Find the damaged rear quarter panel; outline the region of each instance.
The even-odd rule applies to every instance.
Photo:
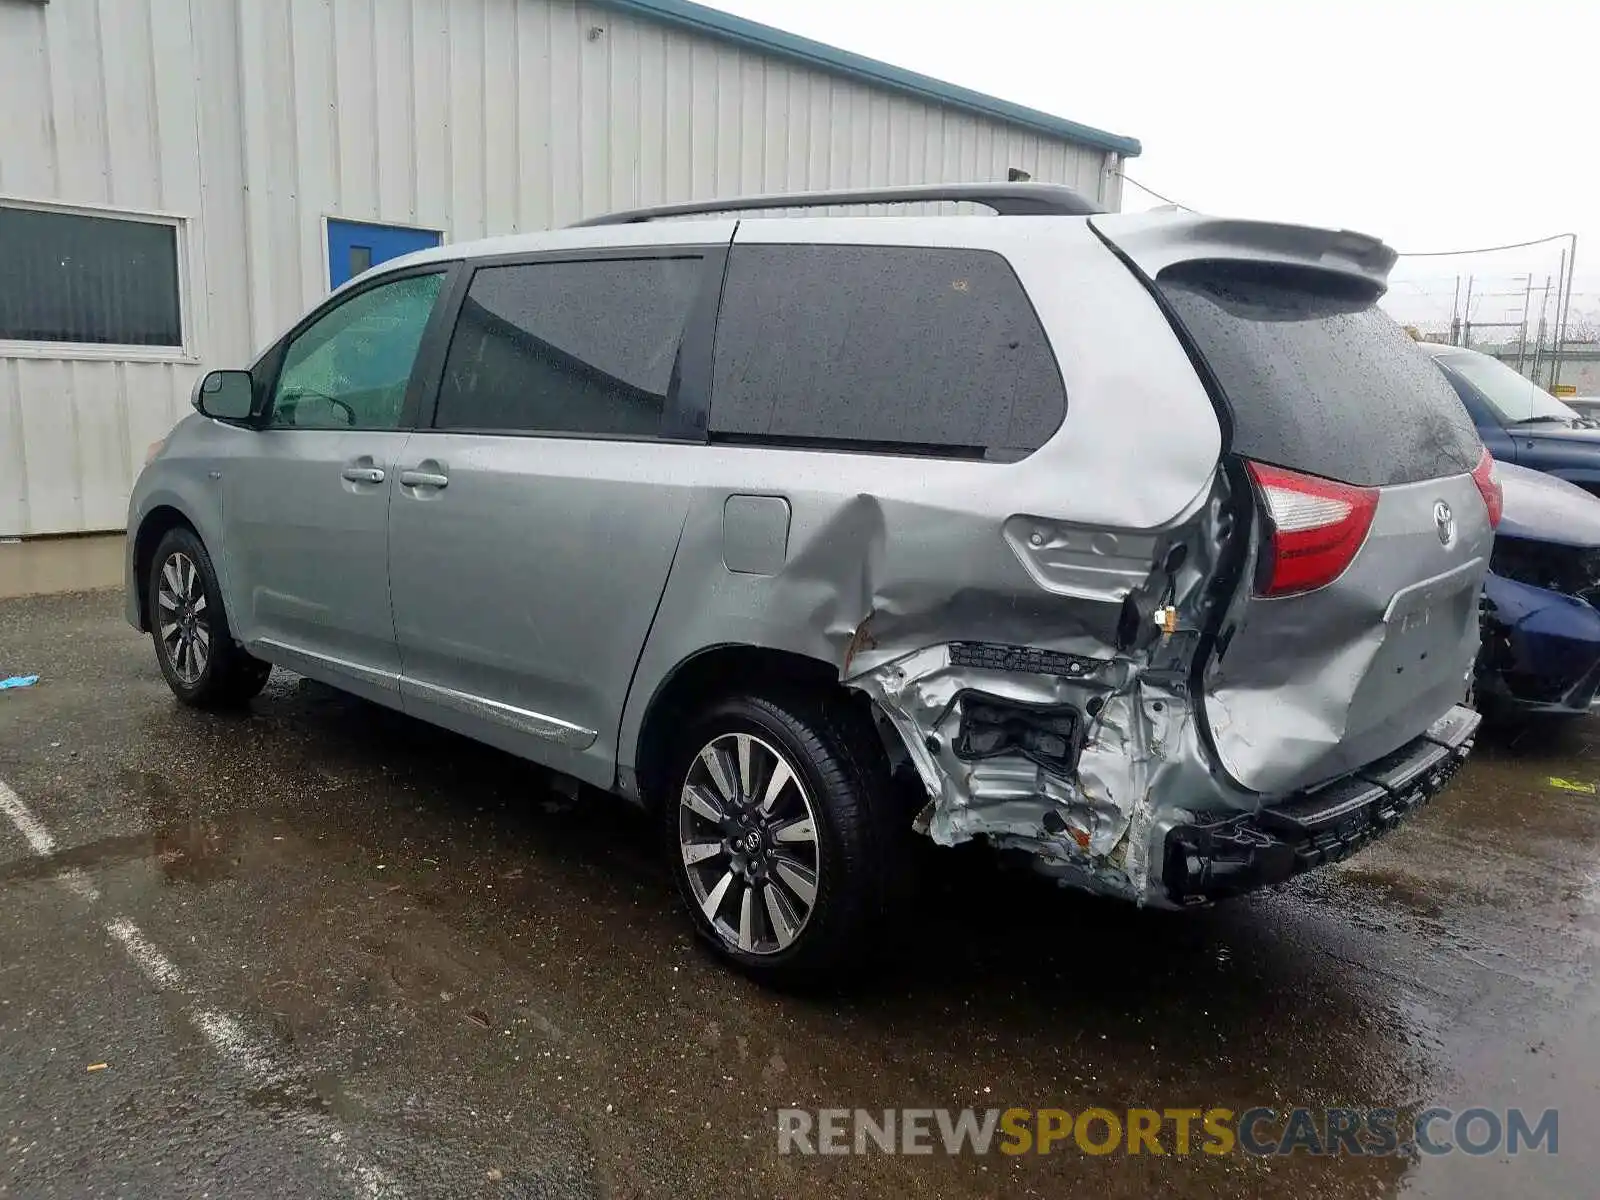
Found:
[[[1130,824],[1146,820],[1151,780],[1201,761],[1183,685],[1191,639],[1145,630],[1139,640],[1164,644],[1178,659],[1161,674],[1149,644],[1130,654],[1116,650],[1126,597],[1144,586],[1174,542],[1193,537],[1212,519],[1221,434],[1211,405],[1171,328],[1145,290],[1082,222],[954,218],[947,222],[825,218],[744,222],[738,240],[947,245],[993,250],[1005,256],[1027,289],[1057,357],[1068,399],[1064,424],[1045,446],[1019,463],[999,463],[712,444],[696,451],[699,479],[679,548],[625,711],[620,743],[625,756],[636,746],[650,700],[677,667],[707,648],[737,644],[787,651],[826,663],[847,683],[871,694],[894,723],[938,806],[930,831],[943,842],[987,831],[1046,839],[1063,857],[1085,862],[1126,842]],[[1081,706],[1103,696],[1099,717],[1086,724],[1074,781],[1006,755],[952,775],[948,762],[927,752],[929,712],[964,686],[1022,702]],[[771,574],[729,571],[724,558],[724,511],[730,495],[781,495],[792,513],[781,569]],[[1045,673],[950,666],[954,643],[1033,648],[1077,657],[1094,676],[1092,683]],[[1066,827],[1047,831],[1043,814],[1059,810],[1079,814],[1087,847]],[[1206,564],[1198,553],[1182,569],[1184,597],[1197,595]],[[619,762],[625,781],[637,764]]]
[[[1018,553],[1038,583],[1071,600],[1066,611],[1118,612],[1118,629],[1069,650],[1009,650],[992,642],[959,642],[924,649],[853,675],[849,682],[870,694],[898,732],[932,799],[917,823],[936,841],[949,846],[983,834],[1003,848],[1027,851],[1042,870],[1089,888],[1140,900],[1151,899],[1152,862],[1162,824],[1189,817],[1185,802],[1225,808],[1252,805],[1253,797],[1214,777],[1190,695],[1191,669],[1217,595],[1212,585],[1232,521],[1226,476],[1219,471],[1200,500],[1162,529],[1116,539],[1118,545],[1142,545],[1148,556],[1143,576],[1119,588],[1085,570],[1072,537],[1031,539]],[[1042,714],[1075,714],[1070,756],[1037,754]],[[973,753],[974,726],[994,742],[996,721],[1003,721],[1009,753]]]

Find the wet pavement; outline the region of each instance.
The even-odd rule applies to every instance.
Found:
[[[1582,789],[1600,779],[1600,721],[1487,735],[1457,783],[1406,826],[1354,860],[1278,891],[1200,913],[1165,915],[1077,896],[1001,870],[980,853],[950,853],[882,970],[833,995],[769,993],[718,967],[693,943],[647,821],[620,801],[587,792],[573,800],[534,767],[279,671],[246,716],[191,713],[171,700],[146,641],[123,624],[114,592],[0,602],[0,675],[39,672],[39,685],[0,694],[0,881],[0,1196],[827,1196],[1570,1196],[1592,1194],[1600,1147],[1588,1133],[1600,1092],[1600,798]],[[1560,1152],[1487,1157],[1015,1156],[779,1156],[774,1117],[778,1107],[1392,1107],[1411,1113],[1431,1105],[1560,1110]]]

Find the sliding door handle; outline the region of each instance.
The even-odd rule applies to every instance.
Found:
[[[449,480],[447,475],[440,473],[417,470],[403,470],[399,477],[399,481],[402,486],[410,487],[443,488],[448,485]]]

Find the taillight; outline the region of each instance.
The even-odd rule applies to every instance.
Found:
[[[1378,490],[1346,484],[1254,462],[1247,462],[1247,467],[1265,505],[1269,528],[1256,588],[1258,596],[1280,596],[1312,591],[1336,580],[1355,558],[1368,532],[1378,504]]]
[[[1497,527],[1500,522],[1503,511],[1503,490],[1495,466],[1495,461],[1486,448],[1472,473],[1472,477],[1485,502],[1489,521],[1491,528]]]

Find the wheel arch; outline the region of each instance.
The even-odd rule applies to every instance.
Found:
[[[156,549],[163,537],[174,528],[186,528],[204,541],[195,524],[180,508],[168,503],[155,505],[142,519],[133,537],[132,557],[139,630],[149,632],[148,593],[149,574]]]
[[[762,695],[797,689],[823,695],[832,693],[839,703],[860,706],[864,714],[870,714],[873,702],[861,692],[846,687],[840,682],[837,668],[829,662],[794,651],[741,643],[726,643],[703,648],[683,659],[659,681],[646,706],[634,748],[633,777],[639,798],[651,808],[660,798],[662,781],[671,754],[673,735],[683,718],[721,696],[740,694]]]

